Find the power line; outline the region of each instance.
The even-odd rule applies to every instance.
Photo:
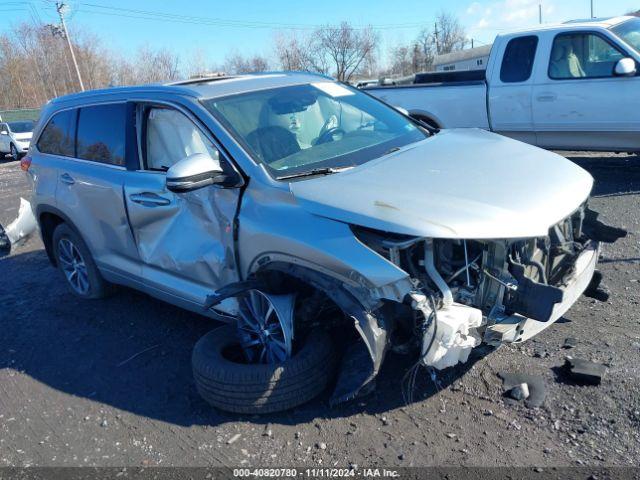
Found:
[[[86,2],[79,2],[80,5],[91,8],[92,10],[83,9],[81,13],[89,13],[140,19],[147,20],[168,21],[181,23],[207,25],[223,27],[258,28],[266,28],[270,29],[281,28],[298,29],[302,30],[309,29],[315,29],[325,25],[319,24],[308,24],[254,21],[227,19],[216,17],[209,17],[191,16],[165,12],[134,9],[113,6]],[[404,23],[374,24],[353,27],[362,29],[367,28],[371,28],[376,30],[404,28],[415,28],[424,26],[424,22],[413,22],[409,23]]]

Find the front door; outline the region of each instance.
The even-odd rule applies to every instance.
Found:
[[[139,171],[128,171],[124,191],[130,222],[142,263],[144,281],[151,293],[186,308],[198,311],[208,295],[218,288],[239,279],[235,263],[233,235],[234,231],[234,218],[239,198],[239,189],[210,186],[186,193],[173,193],[166,188],[166,171],[175,163],[191,154],[202,153],[219,158],[225,168],[230,168],[219,149],[203,127],[188,112],[162,105],[139,104],[137,109],[141,163]]]
[[[548,148],[609,150],[640,150],[640,109],[634,100],[640,87],[640,76],[626,77],[615,76],[614,71],[616,63],[627,55],[610,39],[599,33],[584,31],[554,36],[547,72],[534,87],[533,96],[534,123],[540,146]]]

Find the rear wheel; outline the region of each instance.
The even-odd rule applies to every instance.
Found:
[[[103,279],[86,245],[80,236],[64,222],[56,227],[52,239],[53,249],[57,265],[64,276],[71,291],[77,296],[88,299],[103,298],[111,292],[112,286]]]

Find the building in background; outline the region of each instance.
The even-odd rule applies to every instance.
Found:
[[[433,62],[433,66],[434,70],[439,72],[444,71],[460,71],[486,69],[486,65],[488,61],[491,48],[491,44],[479,47],[456,51],[446,54],[436,56]]]

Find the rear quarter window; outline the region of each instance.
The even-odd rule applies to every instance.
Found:
[[[126,103],[99,105],[80,108],[78,116],[76,156],[81,159],[120,166],[124,166],[125,158]]]
[[[53,116],[44,129],[37,143],[37,148],[39,152],[70,157],[74,155],[74,131],[77,111],[74,109],[60,112]]]
[[[500,80],[504,83],[514,83],[527,81],[531,75],[538,43],[538,36],[531,35],[511,39],[508,43],[504,53],[500,73]]]

